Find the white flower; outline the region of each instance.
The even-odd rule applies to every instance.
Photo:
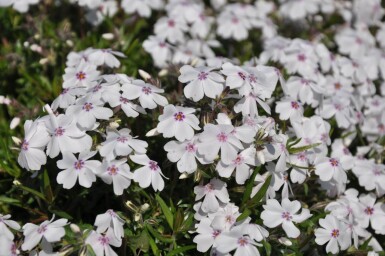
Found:
[[[95,226],[97,227],[97,232],[99,233],[103,233],[109,229],[113,229],[114,234],[117,239],[121,239],[124,235],[124,231],[123,227],[125,223],[125,221],[118,216],[112,209],[110,209],[105,212],[107,213],[97,215],[94,225]]]
[[[63,236],[65,235],[65,231],[64,226],[68,224],[66,219],[62,218],[53,222],[54,215],[51,220],[47,220],[39,225],[31,224],[33,223],[28,223],[23,226],[23,234],[25,237],[24,242],[21,247],[23,251],[28,251],[32,249],[39,243],[42,238],[49,242],[56,242],[60,241]]]
[[[184,32],[187,31],[188,27],[184,20],[179,18],[169,17],[163,17],[159,19],[158,20],[154,27],[155,34],[161,38],[165,39],[171,43],[173,44],[177,43],[181,43],[185,41],[184,36]]]
[[[236,225],[236,222],[237,218],[242,214],[239,212],[239,208],[232,203],[227,203],[224,207],[220,207],[217,212],[213,213],[216,215],[213,218],[211,225],[215,230],[228,231],[235,225]]]
[[[196,195],[195,201],[199,200],[204,197],[203,204],[202,202],[201,208],[204,212],[211,213],[216,212],[219,208],[219,201],[223,203],[227,203],[230,201],[228,192],[226,188],[227,184],[220,180],[216,178],[212,178],[210,182],[205,185],[201,185],[194,187],[194,192]]]
[[[157,162],[153,161],[148,158],[148,156],[143,154],[144,155],[131,155],[130,158],[132,161],[138,164],[143,165],[143,167],[136,169],[134,173],[133,178],[135,182],[138,182],[140,187],[145,188],[149,187],[151,184],[155,191],[162,191],[164,188],[164,182],[162,178],[163,174]]]
[[[43,151],[50,139],[50,137],[44,124],[40,119],[33,121],[27,120],[24,125],[25,136],[20,147],[21,151],[18,157],[18,162],[20,166],[29,170],[39,170],[42,165],[46,164],[46,156]]]
[[[206,95],[207,97],[215,99],[217,97],[221,94],[224,88],[223,84],[225,80],[222,76],[217,73],[212,71],[215,68],[205,67],[199,67],[195,68],[188,65],[184,65],[180,70],[181,75],[179,76],[178,80],[183,83],[188,83],[184,89],[184,93],[187,98],[192,98],[196,102],[202,99]]]
[[[113,129],[111,128],[107,128],[107,135],[106,140],[101,144],[101,148],[99,150],[101,156],[106,157],[106,159],[111,160],[116,158],[116,156],[126,156],[130,154],[134,151],[139,154],[145,154],[147,150],[146,149],[148,145],[147,142],[137,139],[133,138],[130,134],[131,131],[127,128],[124,128],[120,130]]]
[[[194,137],[193,139],[182,142],[178,141],[171,141],[167,143],[164,147],[165,151],[167,151],[167,158],[172,162],[177,162],[177,167],[179,172],[183,173],[184,172],[191,173],[197,170],[197,165],[196,158],[202,164],[209,164],[202,156],[198,154],[199,143],[197,143],[197,137]]]
[[[16,256],[20,255],[16,245],[13,240],[8,239],[8,237],[3,235],[4,236],[0,236],[0,256]]]
[[[111,107],[116,108],[114,107],[120,106],[123,111],[126,115],[128,117],[136,117],[140,114],[139,113],[145,114],[146,112],[142,107],[136,104],[135,104],[128,99],[124,97],[120,94],[112,96],[109,100],[109,103]]]
[[[57,178],[57,182],[64,185],[62,186],[67,189],[71,189],[75,184],[78,179],[80,185],[87,188],[91,187],[92,183],[96,181],[96,177],[94,171],[100,166],[100,162],[96,160],[87,160],[94,156],[98,152],[94,151],[84,151],[79,154],[78,159],[70,152],[62,152],[63,158],[64,159],[57,161],[58,168],[66,170],[59,172]]]
[[[65,109],[76,102],[76,97],[79,96],[84,95],[86,91],[85,88],[71,87],[72,88],[67,88],[63,89],[59,96],[52,102],[51,107],[52,109],[56,111],[59,107],[63,109]]]
[[[208,218],[204,218],[197,224],[196,225],[196,231],[199,234],[194,237],[193,242],[197,244],[197,250],[200,252],[206,252],[211,246],[216,247],[216,239],[220,236],[222,231],[221,230],[217,230],[211,227],[211,223],[212,221]]]
[[[151,9],[159,10],[160,8],[161,10],[164,5],[164,4],[162,0],[123,0],[121,4],[122,7],[126,13],[130,14],[134,13],[138,13],[140,17],[150,17],[151,13],[152,13]]]
[[[47,153],[51,158],[55,158],[61,152],[67,151],[73,153],[78,153],[85,150],[90,150],[92,143],[92,139],[89,135],[82,131],[76,126],[76,122],[74,122],[72,117],[61,114],[57,116],[54,115],[51,110],[49,122],[46,123],[47,130],[51,136],[51,138],[47,146]]]
[[[0,7],[9,6],[11,6],[12,4],[13,9],[21,13],[24,13],[28,11],[29,9],[29,5],[33,5],[39,3],[40,0],[3,0],[1,1],[0,2]]]
[[[328,242],[326,249],[327,254],[330,252],[334,254],[338,253],[340,249],[343,250],[347,249],[351,243],[350,233],[346,232],[347,228],[347,225],[341,221],[340,221],[334,216],[329,214],[323,219],[319,219],[319,223],[322,228],[317,228],[315,231],[315,235],[316,237],[315,242],[320,245],[323,245]]]
[[[243,225],[232,228],[229,232],[224,233],[216,239],[216,248],[219,253],[225,254],[235,250],[234,256],[260,256],[259,252],[256,246],[262,246],[255,242],[245,231]]]
[[[382,164],[377,164],[373,161],[369,160],[357,160],[352,170],[354,174],[358,177],[359,184],[365,188],[368,191],[375,189],[376,193],[381,198],[385,193],[385,166]]]
[[[174,136],[177,140],[181,141],[190,140],[194,137],[194,130],[200,130],[198,118],[194,115],[195,109],[182,107],[172,105],[168,105],[164,107],[163,114],[159,116],[159,122],[157,126],[157,131],[164,134],[162,135],[166,138],[170,138]]]
[[[85,243],[90,245],[97,256],[118,256],[112,249],[110,246],[111,245],[115,247],[120,247],[122,243],[122,240],[116,237],[111,229],[108,229],[106,234],[104,234],[104,235],[92,230],[88,236],[85,241]]]
[[[154,36],[150,36],[148,39],[143,42],[143,47],[146,51],[150,53],[154,62],[154,64],[158,67],[166,67],[171,59],[172,54],[171,51],[171,45],[165,42],[165,40],[159,37]]]
[[[370,221],[371,227],[377,232],[375,233],[384,235],[385,233],[385,206],[383,203],[379,203],[381,202],[376,203],[377,198],[376,197],[373,193],[370,193],[366,195],[362,195],[359,197],[360,203],[364,204],[363,205],[363,211],[360,216],[358,216],[359,221],[360,225],[364,228],[368,227]]]
[[[104,64],[111,68],[116,68],[120,66],[120,61],[114,56],[117,56],[123,58],[126,56],[123,53],[109,49],[100,49],[102,50],[97,49],[92,52],[89,56],[90,61],[94,63],[95,65],[99,66]]]
[[[122,96],[130,100],[139,99],[140,105],[144,108],[153,109],[157,107],[157,104],[161,106],[167,105],[167,99],[163,96],[162,96],[157,93],[163,93],[164,90],[154,86],[141,80],[135,80],[130,83],[123,83],[122,88],[123,93]]]
[[[302,120],[304,110],[303,109],[301,102],[288,98],[286,98],[276,102],[276,111],[279,115],[280,120],[286,120],[290,119],[292,121],[298,121]]]
[[[347,182],[347,177],[346,172],[343,167],[339,160],[340,159],[335,158],[321,157],[315,160],[315,173],[319,176],[322,181],[328,181],[332,179],[333,179],[340,182],[345,183]]]
[[[68,67],[65,69],[65,73],[63,76],[63,88],[78,87],[88,87],[92,86],[98,77],[100,72],[96,70],[96,66],[88,63],[86,62],[82,59],[77,67]]]
[[[76,105],[69,106],[66,111],[66,115],[73,116],[76,122],[81,128],[89,130],[93,128],[96,123],[96,119],[100,119],[107,120],[113,115],[113,111],[109,108],[103,107],[104,103],[100,101],[96,100],[88,101],[87,98],[83,98],[78,100]]]
[[[115,160],[111,161],[104,159],[101,166],[94,172],[106,183],[109,184],[113,183],[113,188],[115,195],[122,195],[124,190],[130,186],[133,175],[130,171],[130,166],[126,163],[126,159]]]
[[[267,200],[265,205],[263,205],[264,210],[261,214],[261,217],[265,226],[272,228],[282,224],[282,227],[289,238],[297,238],[300,234],[300,230],[292,222],[300,223],[312,216],[307,208],[303,208],[301,214],[295,214],[301,209],[301,205],[299,201],[291,201],[287,198],[282,199],[282,207],[276,199],[271,199]]]
[[[20,230],[20,226],[16,221],[10,220],[11,215],[7,214],[8,215],[4,215],[0,214],[0,237],[3,236],[5,236],[8,240],[12,240],[14,239],[14,235],[13,234],[9,229],[8,227],[9,227],[15,230]]]
[[[231,38],[235,39],[236,41],[240,41],[246,39],[248,36],[248,31],[251,27],[250,21],[245,17],[240,16],[230,11],[222,11],[217,19],[218,28],[217,26],[217,34],[226,39]]]

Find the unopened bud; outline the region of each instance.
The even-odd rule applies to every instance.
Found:
[[[140,76],[146,81],[150,79],[151,79],[151,75],[145,71],[140,69],[138,71]]]
[[[140,208],[141,212],[144,212],[148,210],[150,206],[148,203],[143,204]]]
[[[13,136],[11,137],[14,143],[19,146],[19,144],[20,146],[22,142],[21,139],[20,139],[16,137]]]
[[[166,69],[162,69],[158,74],[159,77],[163,77],[167,75],[168,74],[168,70]]]
[[[106,40],[110,40],[114,39],[114,34],[112,33],[104,33],[103,35],[102,33],[102,38]]]
[[[71,228],[72,232],[79,234],[77,233],[81,233],[81,231],[78,225],[71,223],[70,226],[70,230]]]
[[[292,244],[292,243],[289,239],[285,237],[282,237],[277,240],[282,244],[287,246],[291,246]]]

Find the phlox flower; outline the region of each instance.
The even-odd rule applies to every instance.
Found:
[[[42,165],[46,164],[46,156],[43,151],[50,139],[50,137],[44,122],[40,119],[33,121],[27,120],[24,125],[24,132],[25,136],[20,147],[21,150],[18,157],[18,162],[20,166],[29,170],[39,170]]]
[[[101,234],[97,232],[92,230],[89,234],[85,241],[85,243],[90,245],[97,256],[118,256],[112,249],[110,246],[111,245],[115,247],[120,247],[122,243],[122,240],[116,237],[111,229],[108,229],[106,233],[107,234]]]
[[[147,150],[146,149],[148,145],[147,142],[137,139],[132,137],[130,129],[125,128],[118,130],[111,128],[107,128],[107,134],[106,141],[102,142],[101,147],[99,150],[101,156],[106,157],[106,159],[111,160],[116,158],[116,156],[126,156],[130,154],[134,151],[139,154],[145,154]]]
[[[18,250],[16,245],[14,241],[11,238],[11,240],[6,236],[0,236],[0,256],[15,256],[20,255],[20,251]]]
[[[1,0],[0,3],[0,7],[9,6],[13,5],[12,6],[12,8],[21,13],[26,13],[29,9],[29,5],[33,5],[39,3],[40,0]]]
[[[345,250],[350,246],[351,242],[350,234],[346,231],[348,226],[343,222],[339,220],[334,216],[329,214],[324,219],[320,219],[319,222],[321,228],[317,228],[315,231],[315,235],[316,237],[315,242],[320,245],[327,243],[326,250],[327,253],[332,252],[330,253],[336,254],[341,250]]]
[[[157,162],[149,159],[147,155],[139,155],[131,155],[130,158],[132,161],[138,164],[143,165],[143,167],[136,169],[133,175],[134,182],[138,182],[140,187],[145,188],[149,187],[151,184],[155,191],[162,191],[164,188],[164,182],[161,176],[165,177],[162,172]]]
[[[280,120],[286,120],[290,119],[292,121],[302,120],[304,110],[301,102],[288,98],[287,98],[276,102],[276,111],[279,115]]]
[[[58,173],[57,180],[58,184],[63,184],[63,188],[70,189],[75,185],[78,179],[80,185],[87,188],[91,187],[92,183],[96,181],[96,177],[94,171],[100,166],[100,162],[96,160],[88,160],[98,153],[95,151],[82,151],[79,155],[77,159],[71,152],[66,151],[62,153],[64,159],[57,161],[57,167],[65,170]]]
[[[245,17],[240,16],[230,11],[222,11],[217,19],[218,28],[217,26],[217,34],[226,39],[231,38],[235,39],[236,41],[240,41],[246,39],[248,36],[248,31],[251,27],[251,24],[249,20]]]
[[[47,146],[47,153],[51,158],[55,158],[61,152],[67,151],[73,153],[78,153],[85,150],[90,150],[92,143],[92,138],[87,134],[79,129],[71,116],[67,116],[63,114],[56,116],[53,113],[49,108],[46,109],[50,110],[50,119],[46,124],[47,130],[51,136],[51,138]]]
[[[111,209],[110,209],[105,212],[107,213],[97,215],[95,221],[94,226],[98,227],[97,228],[96,232],[100,233],[104,233],[108,229],[112,229],[114,234],[117,239],[121,239],[124,235],[124,231],[123,227],[125,223],[125,221],[119,217],[119,215]]]
[[[374,229],[377,234],[381,234],[384,235],[385,233],[385,206],[383,203],[379,202],[376,203],[377,199],[375,195],[372,193],[371,193],[364,195],[364,194],[359,197],[359,201],[363,204],[363,211],[360,216],[358,216],[359,221],[360,225],[364,228],[368,228],[370,222],[371,227]]]
[[[385,193],[385,166],[382,164],[377,164],[371,160],[357,160],[352,170],[354,174],[358,177],[359,184],[365,188],[368,191],[375,189],[376,193],[381,198]]]
[[[148,39],[143,42],[143,47],[147,52],[151,54],[152,58],[154,61],[155,66],[160,67],[166,67],[171,59],[172,54],[171,49],[172,48],[170,44],[169,44],[163,39],[159,37],[155,36],[150,36]]]
[[[40,242],[42,238],[51,243],[60,241],[63,236],[65,235],[65,231],[64,226],[68,224],[66,219],[62,218],[55,221],[53,221],[54,215],[51,220],[47,220],[38,225],[32,223],[28,223],[23,226],[23,234],[25,237],[24,242],[21,247],[23,251],[28,251],[32,249]]]
[[[105,158],[99,168],[94,171],[105,183],[109,184],[113,183],[113,188],[115,195],[122,195],[124,190],[130,186],[133,175],[130,171],[130,166],[126,163],[126,159],[108,161]]]
[[[122,85],[123,97],[131,100],[135,99],[139,99],[140,105],[144,108],[153,109],[157,107],[157,105],[164,106],[168,104],[167,99],[163,96],[159,95],[159,93],[163,93],[164,90],[154,86],[141,80],[135,80],[130,83],[125,83]]]
[[[164,2],[161,0],[123,0],[121,4],[122,7],[126,13],[130,14],[134,13],[138,13],[140,17],[150,17],[152,12],[152,9],[159,10],[164,6]]]
[[[179,172],[193,173],[197,168],[197,164],[196,159],[202,164],[206,164],[210,163],[206,161],[203,156],[198,153],[199,144],[197,140],[197,137],[193,137],[191,140],[187,140],[183,142],[177,141],[171,141],[167,143],[164,147],[165,151],[167,151],[167,158],[172,162],[177,162],[177,167]]]
[[[121,57],[122,58],[126,57],[123,53],[109,49],[95,49],[89,56],[90,61],[94,63],[95,65],[100,66],[105,64],[106,65],[111,68],[116,68],[120,66],[120,62],[115,56]]]
[[[14,239],[14,235],[13,234],[9,229],[8,227],[9,227],[15,230],[20,230],[20,226],[16,221],[10,220],[11,215],[7,214],[8,215],[4,215],[0,214],[0,237],[3,236],[5,236],[8,240],[12,240]]]
[[[68,67],[65,69],[65,73],[63,76],[63,88],[78,87],[89,87],[93,85],[98,77],[100,73],[100,72],[96,70],[96,66],[88,63],[86,62],[82,59],[77,67]]]
[[[83,96],[86,92],[85,88],[77,87],[70,87],[72,88],[67,88],[63,89],[59,96],[52,102],[51,107],[55,112],[59,107],[63,109],[67,108],[71,105],[75,104],[77,95],[78,96]]]
[[[194,130],[200,130],[199,123],[199,119],[194,115],[195,109],[171,105],[164,106],[163,114],[159,116],[159,122],[157,126],[157,131],[163,134],[164,138],[170,138],[174,136],[177,140],[181,141],[190,140],[194,137]]]
[[[196,232],[199,234],[194,237],[193,242],[197,244],[197,250],[200,252],[204,252],[208,251],[211,246],[216,247],[216,239],[221,235],[222,231],[223,230],[217,230],[212,227],[211,226],[212,220],[209,218],[204,218],[197,224],[196,225]]]
[[[179,81],[183,83],[188,83],[184,89],[184,93],[187,98],[191,98],[196,102],[200,100],[205,96],[215,99],[217,97],[221,94],[224,88],[223,84],[225,81],[221,75],[216,72],[212,71],[215,68],[205,67],[199,67],[195,68],[189,65],[184,65],[180,70],[181,75],[178,78]]]
[[[73,105],[67,108],[66,115],[73,116],[77,124],[82,128],[88,130],[93,129],[96,123],[96,119],[108,120],[113,114],[113,111],[109,108],[103,107],[104,103],[101,101],[96,100],[88,101],[87,98],[82,98],[77,101],[76,105]]]
[[[110,106],[114,108],[120,106],[120,107],[126,115],[128,117],[136,117],[140,114],[138,113],[144,114],[147,112],[140,106],[136,104],[135,104],[130,100],[126,98],[121,94],[120,93],[111,97],[110,98],[108,102],[109,102]]]
[[[228,192],[226,188],[228,184],[216,178],[212,178],[210,182],[205,185],[201,185],[194,187],[194,192],[196,195],[195,201],[202,199],[204,197],[203,204],[202,202],[201,208],[204,212],[211,213],[216,212],[219,208],[219,201],[223,203],[227,203],[230,201]]]
[[[180,18],[173,16],[175,17],[163,17],[159,19],[156,23],[154,27],[155,34],[161,38],[165,39],[172,44],[185,42],[184,41],[184,32],[188,30],[188,27],[184,20]]]
[[[282,200],[282,205],[275,199],[271,199],[267,200],[265,205],[263,205],[264,210],[261,214],[261,217],[265,226],[272,228],[281,225],[288,237],[293,238],[297,238],[300,234],[300,230],[292,222],[300,223],[311,217],[312,215],[308,209],[303,208],[301,214],[295,214],[301,209],[301,205],[299,201],[290,201],[287,197]]]
[[[320,157],[315,160],[315,173],[319,176],[322,181],[328,181],[332,179],[333,179],[340,182],[345,183],[347,182],[347,176],[346,171],[343,167],[339,160],[339,159],[336,158]]]
[[[239,212],[239,208],[232,203],[227,203],[224,207],[220,207],[216,213],[214,213],[214,216],[211,225],[215,230],[228,231],[235,225],[237,224],[236,219],[242,214]]]

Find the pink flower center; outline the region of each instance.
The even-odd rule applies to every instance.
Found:
[[[25,140],[24,139],[22,145],[21,143],[21,148],[23,151],[27,151],[29,147],[29,143]]]
[[[74,167],[76,170],[80,170],[84,167],[85,163],[83,160],[79,160],[74,163]]]
[[[234,217],[232,215],[228,215],[225,217],[225,221],[228,223],[233,224],[235,221]]]
[[[342,86],[341,83],[338,82],[334,84],[334,87],[336,90],[340,90]]]
[[[222,233],[220,232],[222,231],[216,230],[214,230],[212,233],[212,237],[215,238]]]
[[[288,212],[283,212],[281,216],[283,220],[284,219],[287,221],[291,221],[292,217],[292,215]]]
[[[107,168],[107,170],[108,174],[112,176],[116,175],[118,173],[119,169],[120,168],[116,167],[116,165],[113,165]]]
[[[374,208],[372,207],[369,207],[365,208],[364,212],[368,215],[373,215],[374,211]]]
[[[151,88],[149,87],[143,87],[142,90],[143,93],[147,95],[151,94],[152,92]]]
[[[210,183],[209,183],[205,185],[205,191],[207,192],[211,192],[214,188],[212,184]]]
[[[337,159],[333,158],[332,158],[330,159],[329,160],[330,164],[334,167],[340,166],[339,165],[339,161]]]
[[[306,56],[303,54],[299,54],[297,55],[298,61],[303,62],[306,60]]]
[[[208,76],[208,73],[207,72],[203,72],[203,71],[198,74],[198,79],[201,80],[206,80]]]
[[[178,112],[174,114],[174,119],[177,121],[183,121],[185,118],[185,116],[183,112]]]
[[[104,236],[102,236],[98,238],[99,243],[104,246],[109,244],[109,238]]]
[[[158,163],[154,161],[150,161],[149,164],[150,169],[153,171],[157,171],[159,168],[158,164],[156,164]]]
[[[169,19],[167,23],[169,27],[175,27],[175,21],[171,19],[170,20]]]
[[[129,103],[129,100],[126,98],[121,96],[120,98],[120,102],[123,104],[125,104]]]
[[[380,176],[382,173],[382,171],[380,169],[376,168],[373,170],[373,174],[376,176]]]
[[[300,107],[299,103],[295,101],[292,101],[291,103],[291,107],[294,109],[298,110]]]
[[[248,245],[248,241],[247,238],[243,237],[241,238],[239,238],[238,241],[239,246],[243,246],[241,247]]]
[[[79,80],[84,80],[86,78],[86,74],[84,72],[80,71],[81,72],[76,73],[76,78]]]
[[[115,217],[116,217],[116,213],[112,210],[111,209],[107,210],[107,212],[110,216]]]
[[[298,159],[303,162],[306,161],[306,155],[302,152],[298,154],[297,159]]]
[[[333,229],[331,235],[333,238],[337,238],[338,237],[340,232],[339,231],[338,229]]]
[[[250,82],[252,83],[256,83],[257,81],[257,79],[255,75],[251,74],[250,73],[249,77],[248,77]]]
[[[47,230],[47,226],[46,225],[42,225],[38,228],[37,232],[40,234],[42,234]]]
[[[233,17],[231,20],[233,24],[238,24],[239,23],[239,19],[237,17]]]
[[[55,129],[55,136],[57,137],[61,136],[65,133],[65,129],[61,128],[63,127],[59,127]]]
[[[84,110],[88,112],[93,109],[93,104],[91,103],[85,103],[82,108]]]
[[[241,155],[239,155],[236,157],[237,158],[233,160],[233,164],[238,165],[242,164],[244,159],[243,158]]]
[[[382,133],[384,133],[385,131],[385,125],[383,124],[379,124],[378,126],[378,130]]]
[[[62,95],[66,94],[69,90],[67,87],[66,89],[63,89],[62,93],[61,91],[61,95]]]
[[[196,152],[196,149],[195,144],[191,143],[187,143],[186,147],[185,145],[185,150],[190,153],[192,153]]]
[[[125,143],[128,141],[128,138],[124,136],[120,136],[116,139],[118,142]]]
[[[166,43],[162,42],[161,42],[158,44],[160,48],[162,48],[166,47]]]
[[[223,132],[222,132],[218,134],[217,137],[218,141],[221,142],[226,142],[228,138],[228,136]]]
[[[246,80],[246,75],[242,72],[238,72],[239,77],[243,80]]]

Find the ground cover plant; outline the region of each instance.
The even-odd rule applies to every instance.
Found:
[[[379,0],[271,0],[241,1],[219,0],[0,0],[0,256],[21,255],[263,255],[385,255],[385,164],[385,41],[384,4]]]

